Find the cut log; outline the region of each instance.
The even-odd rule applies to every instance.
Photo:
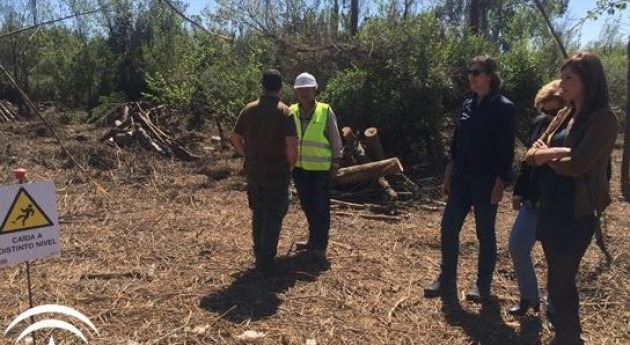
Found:
[[[365,151],[371,160],[374,161],[382,160],[385,159],[382,146],[380,140],[378,136],[378,130],[374,127],[370,127],[364,131],[364,135]]]
[[[377,182],[381,189],[386,193],[388,202],[389,201],[394,201],[398,199],[398,195],[397,193],[391,186],[385,177],[381,177],[377,179]]]
[[[403,168],[400,162],[396,157],[389,159],[352,166],[339,169],[338,173],[332,181],[333,185],[345,185],[365,181],[375,180],[383,176],[398,174],[403,173]]]
[[[351,127],[347,126],[346,126],[342,128],[341,132],[344,143],[348,143],[351,142],[356,139],[356,137],[353,132]]]
[[[370,127],[364,131],[364,140],[366,148],[365,151],[367,155],[371,160],[375,161],[379,161],[385,158],[380,140],[378,136],[378,130],[374,127]],[[398,199],[397,192],[393,189],[388,181],[385,177],[379,177],[377,182],[381,189],[386,193],[388,201],[394,201]]]

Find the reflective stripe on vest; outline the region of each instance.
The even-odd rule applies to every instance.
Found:
[[[300,116],[299,104],[293,104],[290,108],[295,115],[294,118],[297,129],[299,144],[299,154],[296,166],[306,170],[325,171],[330,170],[332,158],[332,154],[329,142],[325,135],[325,130],[327,125],[329,105],[324,103],[316,102],[314,111],[310,119],[305,131],[303,131]]]

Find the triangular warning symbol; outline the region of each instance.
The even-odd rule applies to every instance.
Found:
[[[21,187],[16,195],[7,215],[0,226],[0,232],[8,232],[26,230],[50,226],[53,224],[48,217],[25,189]]]

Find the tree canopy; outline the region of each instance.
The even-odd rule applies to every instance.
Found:
[[[271,67],[278,68],[286,79],[285,102],[295,101],[290,87],[293,77],[305,70],[315,74],[321,87],[319,97],[331,103],[342,124],[358,129],[376,125],[382,130],[385,150],[400,155],[410,165],[427,160],[440,161],[447,141],[443,135],[467,90],[465,70],[468,60],[475,55],[486,53],[499,58],[504,93],[517,104],[522,134],[533,114],[533,97],[541,85],[557,77],[562,55],[535,3],[543,6],[553,28],[569,51],[578,50],[574,28],[567,25],[565,17],[572,0],[447,0],[431,7],[418,0],[357,1],[335,0],[264,0],[219,0],[201,16],[183,17],[187,6],[178,0],[64,0],[57,2],[22,0],[0,0],[0,60],[20,86],[36,101],[52,101],[65,108],[90,110],[87,120],[97,120],[109,103],[143,99],[170,105],[186,114],[191,128],[202,128],[209,118],[230,127],[244,104],[258,96],[261,70]],[[624,27],[611,25],[599,41],[588,47],[602,57],[609,75],[612,103],[620,108],[626,103]],[[628,0],[599,1],[596,8],[584,14],[584,20],[625,11]],[[0,97],[19,102],[18,98],[4,79],[0,79]],[[75,18],[7,35],[38,23],[74,14]]]

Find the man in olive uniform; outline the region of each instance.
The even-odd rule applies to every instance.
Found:
[[[269,70],[263,73],[262,81],[263,93],[258,100],[246,105],[240,114],[230,138],[231,142],[240,155],[245,156],[245,169],[247,176],[247,187],[249,206],[252,211],[252,223],[254,252],[256,263],[256,268],[264,274],[272,273],[274,266],[281,227],[288,208],[288,190],[291,172],[297,160],[297,145],[296,128],[291,109],[280,100],[282,81],[280,73],[275,70]]]

